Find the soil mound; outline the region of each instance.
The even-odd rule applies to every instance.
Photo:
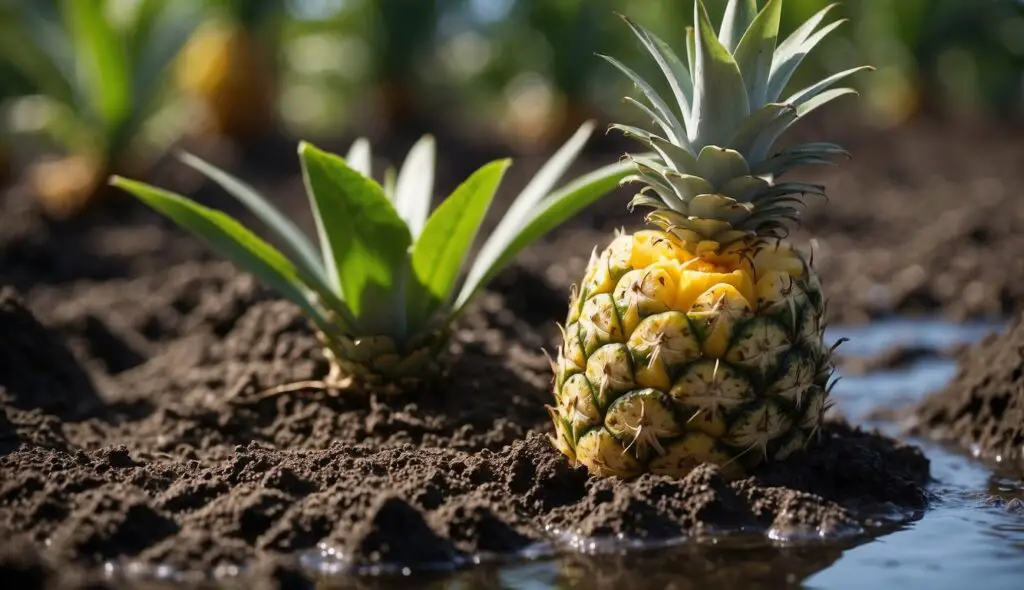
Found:
[[[961,355],[957,376],[946,389],[924,400],[915,410],[917,432],[937,438],[954,442],[984,457],[1007,461],[1019,460],[1024,454],[1024,314],[1020,314],[1005,333],[991,335]]]
[[[872,515],[895,506],[912,511],[925,507],[928,461],[915,449],[836,421],[827,424],[820,444],[786,464],[769,466],[740,481],[727,481],[714,466],[701,467],[680,481],[648,475],[632,481],[598,480],[571,466],[546,440],[549,368],[540,347],[549,344],[533,325],[508,312],[500,294],[486,293],[462,325],[452,346],[460,355],[447,386],[417,398],[384,403],[372,397],[331,397],[311,391],[267,397],[260,392],[281,383],[318,377],[327,369],[311,330],[293,306],[270,297],[249,278],[226,265],[185,265],[142,279],[113,280],[81,291],[72,307],[45,306],[82,361],[78,362],[20,301],[7,294],[2,307],[9,337],[1,353],[27,375],[50,376],[30,394],[3,395],[0,406],[10,425],[29,412],[59,444],[33,438],[8,438],[0,464],[0,529],[28,540],[40,557],[17,575],[35,575],[51,561],[85,579],[106,562],[169,566],[175,572],[212,572],[219,568],[251,565],[283,579],[301,574],[299,555],[325,553],[361,570],[402,567],[418,570],[456,567],[479,555],[511,555],[540,543],[573,544],[586,537],[616,537],[653,541],[723,529],[744,528],[793,535],[860,532]],[[140,341],[146,354],[135,366],[113,373],[101,359],[126,341]],[[30,352],[41,350],[67,367],[52,371],[32,364]],[[92,392],[88,411],[69,411],[70,401]],[[86,312],[106,330],[67,320]],[[86,373],[105,385],[96,394]]]

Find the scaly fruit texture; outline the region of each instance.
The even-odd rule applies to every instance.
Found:
[[[629,477],[648,472],[682,477],[699,463],[714,462],[733,475],[766,460],[781,460],[808,445],[820,431],[832,374],[831,349],[824,344],[822,287],[809,261],[784,240],[788,222],[797,221],[801,194],[824,194],[824,187],[778,179],[798,165],[826,163],[844,150],[831,143],[810,143],[772,152],[776,140],[801,116],[852,90],[830,86],[864,67],[838,73],[783,98],[782,93],[802,58],[840,23],[819,27],[832,7],[823,10],[777,44],[782,0],[769,0],[759,12],[755,1],[731,0],[716,36],[701,1],[697,1],[684,64],[663,40],[627,19],[629,26],[660,67],[677,102],[674,110],[634,71],[613,58],[605,57],[639,87],[649,104],[628,98],[658,126],[654,131],[623,125],[612,125],[654,151],[630,157],[636,172],[623,181],[642,185],[631,204],[653,208],[646,218],[653,227],[617,238],[599,255],[593,255],[578,290],[574,290],[555,369],[553,444],[595,475]]]

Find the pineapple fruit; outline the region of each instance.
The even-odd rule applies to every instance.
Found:
[[[243,23],[233,19],[222,19],[208,23],[199,29],[183,50],[176,72],[178,85],[187,95],[196,98],[204,131],[228,138],[243,139],[264,133],[274,122],[276,86],[272,62],[259,38]]]
[[[823,341],[825,304],[819,281],[808,259],[784,240],[788,223],[796,220],[802,194],[825,194],[822,186],[779,180],[784,174],[799,165],[824,163],[845,151],[831,143],[809,143],[774,152],[775,141],[801,116],[853,90],[830,86],[865,67],[839,72],[791,95],[781,95],[801,59],[842,21],[820,26],[832,7],[822,10],[777,44],[782,0],[769,0],[759,12],[755,0],[729,0],[719,33],[713,30],[702,1],[698,0],[684,63],[663,40],[626,18],[627,23],[664,74],[677,104],[675,110],[638,74],[612,57],[605,58],[633,81],[651,106],[627,97],[656,123],[654,130],[612,125],[653,151],[629,156],[636,172],[624,180],[641,186],[631,205],[649,206],[648,229],[616,237],[604,251],[592,257],[578,290],[574,287],[555,369],[552,442],[560,451],[595,475],[630,477],[646,472],[682,477],[700,463],[715,463],[734,476],[765,460],[781,460],[812,442],[820,431],[833,369],[831,350]]]

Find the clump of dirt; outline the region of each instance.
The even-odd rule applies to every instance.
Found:
[[[219,566],[254,564],[286,577],[301,572],[293,556],[326,543],[358,567],[399,566],[420,569],[463,563],[476,553],[510,555],[538,542],[581,536],[621,536],[656,540],[726,527],[843,533],[859,528],[871,512],[894,504],[911,510],[925,507],[928,461],[915,449],[838,422],[829,423],[818,446],[784,464],[769,466],[740,481],[728,481],[714,466],[701,467],[680,481],[648,475],[632,481],[591,479],[582,468],[573,468],[546,440],[549,367],[539,347],[549,344],[533,325],[508,312],[500,294],[486,293],[461,325],[450,351],[460,355],[449,381],[419,398],[386,403],[371,397],[333,397],[317,392],[267,396],[261,392],[281,383],[318,377],[327,370],[314,336],[294,306],[275,299],[227,264],[177,266],[147,278],[119,280],[82,288],[74,302],[51,302],[43,291],[36,311],[60,327],[59,334],[44,326],[11,290],[4,291],[1,319],[9,337],[0,348],[4,448],[0,461],[0,529],[25,538],[43,563],[57,563],[87,580],[103,562],[163,564],[184,572],[212,572]],[[124,342],[135,342],[142,359],[114,373],[109,361],[123,352]],[[21,435],[41,429],[49,438]],[[72,321],[86,314],[91,322]]]
[[[977,345],[967,350],[960,358],[957,376],[946,389],[926,399],[914,410],[915,422],[914,428],[918,433],[954,442],[984,457],[1012,461],[1024,457],[1024,313],[1015,318],[1006,332],[991,334]]]

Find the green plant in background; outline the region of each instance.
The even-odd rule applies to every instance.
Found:
[[[275,57],[278,35],[284,13],[282,0],[206,0],[204,4],[210,17],[190,39],[182,54],[177,73],[178,87],[198,106],[198,116],[195,120],[196,131],[238,140],[262,135],[274,127],[277,103],[278,69]]]
[[[0,27],[0,58],[17,70],[32,87],[32,111],[43,115],[40,130],[65,150],[64,158],[37,163],[30,172],[30,180],[37,196],[52,215],[72,215],[94,200],[107,175],[116,170],[133,170],[145,165],[149,150],[139,149],[142,142],[158,143],[162,139],[155,124],[167,68],[198,21],[185,5],[154,0],[138,0],[127,10],[116,10],[118,4],[104,0],[12,0],[5,7],[16,18],[4,19]]]
[[[430,214],[429,209],[433,191],[434,143],[427,135],[412,148],[399,171],[389,170],[382,185],[371,179],[369,142],[359,139],[344,159],[302,142],[298,150],[320,244],[319,250],[267,200],[235,178],[188,154],[182,159],[221,185],[270,227],[285,249],[281,252],[226,215],[182,197],[136,181],[115,177],[112,182],[195,234],[301,308],[317,328],[332,369],[325,380],[315,384],[328,389],[369,386],[389,388],[412,387],[438,374],[453,322],[482,287],[522,249],[615,187],[627,172],[626,164],[609,165],[552,190],[590,137],[594,125],[588,121],[554,155],[519,194],[479,252],[458,289],[459,279],[472,245],[510,160],[493,161],[477,170]]]

